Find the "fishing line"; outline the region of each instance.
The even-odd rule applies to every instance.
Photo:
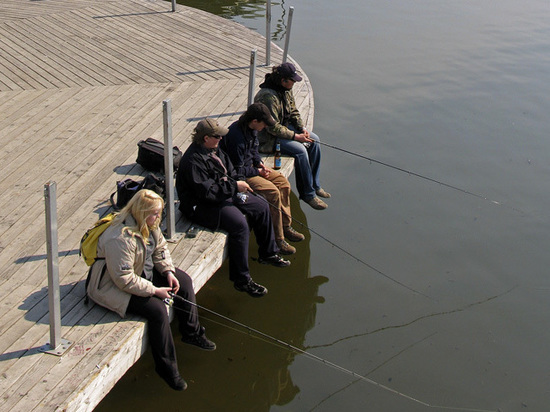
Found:
[[[423,296],[432,300],[436,300],[430,296],[423,293],[411,287],[388,275],[372,265],[368,263],[332,241],[307,225],[297,219],[293,218],[291,219],[296,222],[328,243],[350,257],[382,276],[396,284],[412,292]],[[286,213],[281,209],[267,201],[264,197],[254,192],[247,192],[265,201],[269,205],[274,208],[279,210],[283,213]]]
[[[424,406],[430,408],[434,408],[470,412],[496,412],[491,410],[470,408],[457,407],[433,405],[396,390],[357,373],[344,367],[313,354],[263,332],[228,317],[182,297],[171,292],[172,300],[178,300],[196,307],[197,308],[207,312],[235,325],[246,330],[249,336],[257,338],[260,337],[264,342],[275,344],[290,351],[303,355],[324,365],[363,381],[403,398]],[[166,304],[181,311],[188,313],[185,309],[176,306],[168,299],[163,299]],[[241,332],[237,329],[232,328],[228,325],[220,323],[221,325],[232,329]]]
[[[456,190],[465,194],[470,195],[497,205],[502,205],[502,203],[491,199],[487,197],[470,191],[438,180],[403,168],[396,166],[390,164],[382,161],[377,160],[373,158],[363,155],[326,143],[318,141],[318,144],[358,157],[370,161],[370,162],[379,164],[408,174],[431,182],[436,183],[451,189]]]
[[[396,284],[412,292],[420,295],[432,300],[437,300],[423,293],[393,278],[362,259],[356,256],[347,250],[333,242],[318,232],[299,220],[294,218],[291,219],[296,222],[331,245],[370,269]],[[282,209],[271,203],[261,195],[252,191],[253,192],[247,192],[264,201],[270,206],[284,214],[286,214]],[[238,181],[224,172],[224,176],[233,181],[236,182]]]

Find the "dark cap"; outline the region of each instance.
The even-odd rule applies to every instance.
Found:
[[[248,119],[255,119],[261,122],[263,122],[269,127],[275,126],[276,122],[271,115],[266,105],[262,103],[252,103],[248,108],[246,112]]]
[[[291,79],[297,82],[301,81],[302,77],[297,74],[295,66],[291,63],[286,62],[282,64],[276,68],[278,73],[280,74],[282,78]]]
[[[220,126],[217,121],[207,117],[198,123],[194,130],[194,134],[196,138],[200,139],[207,135],[210,136],[224,136],[230,131],[225,127]]]

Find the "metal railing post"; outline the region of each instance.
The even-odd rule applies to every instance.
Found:
[[[283,58],[282,62],[285,63],[287,60],[289,46],[292,21],[294,9],[295,8],[291,6],[289,9],[289,14],[285,39],[285,44],[284,49]]]
[[[56,192],[57,186],[55,182],[48,182],[44,187],[45,206],[46,216],[46,235],[47,257],[48,287],[49,311],[50,335],[50,342],[39,349],[44,352],[60,356],[70,347],[72,343],[61,338],[61,322],[60,299],[59,271],[58,254],[58,228],[56,198]]]
[[[257,50],[255,49],[251,51],[250,63],[249,82],[248,99],[248,103],[247,107],[251,105],[253,103],[255,83],[256,69],[256,60]]]
[[[174,195],[173,150],[172,128],[171,109],[171,101],[168,99],[163,101],[163,113],[164,135],[164,162],[165,178],[166,200],[166,231],[167,239],[172,239],[175,234],[175,204]]]
[[[266,3],[266,66],[269,66],[271,63],[271,11],[272,13],[271,6],[271,0],[267,0]]]

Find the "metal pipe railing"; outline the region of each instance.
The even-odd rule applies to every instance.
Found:
[[[269,66],[271,63],[271,12],[272,14],[271,5],[271,0],[267,0],[266,3],[266,66]]]
[[[285,38],[285,43],[283,57],[282,61],[284,64],[287,60],[289,45],[290,41],[290,37],[292,22],[293,15],[294,11],[294,7],[291,6],[289,9],[289,15],[287,24],[287,28]]]
[[[60,356],[71,346],[72,342],[65,340],[61,338],[61,321],[60,298],[59,271],[58,231],[57,208],[57,186],[55,182],[50,182],[44,185],[46,229],[47,264],[48,282],[49,317],[50,331],[50,342],[40,348],[41,351]]]
[[[253,103],[255,83],[256,71],[256,60],[257,50],[255,49],[251,51],[250,62],[249,82],[248,97],[248,105],[247,107],[251,105]]]
[[[171,106],[171,101],[168,99],[163,101],[163,115],[164,137],[164,160],[165,182],[166,201],[165,205],[166,215],[166,239],[172,239],[175,235],[175,209],[174,186],[173,144],[172,131]]]

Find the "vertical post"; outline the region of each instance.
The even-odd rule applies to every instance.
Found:
[[[256,68],[256,58],[257,50],[255,49],[251,51],[250,64],[249,82],[248,99],[248,103],[247,107],[251,105],[253,102],[253,97],[255,84]]]
[[[47,257],[48,287],[49,311],[50,335],[50,342],[40,348],[41,351],[60,356],[71,346],[71,342],[61,338],[60,290],[59,279],[58,248],[58,227],[56,201],[56,182],[50,182],[44,185],[45,208],[46,214],[46,235]]]
[[[172,12],[175,12],[176,10],[176,0],[172,0]]]
[[[290,37],[294,8],[292,5],[289,9],[289,15],[288,19],[287,28],[285,39],[285,44],[284,49],[283,58],[282,62],[285,63],[287,60],[289,45]]]
[[[59,344],[61,340],[61,331],[60,302],[59,279],[58,250],[58,232],[56,202],[56,182],[49,182],[44,186],[44,190],[46,213],[46,234],[47,256],[48,287],[49,307],[50,337],[50,346],[55,349]]]
[[[270,62],[271,56],[271,10],[271,0],[267,0],[266,5],[266,66],[268,66],[272,63]]]
[[[171,101],[168,99],[163,101],[163,112],[164,134],[164,162],[165,178],[166,200],[166,229],[167,239],[172,239],[175,234],[174,186],[173,159],[172,127],[171,110]]]

